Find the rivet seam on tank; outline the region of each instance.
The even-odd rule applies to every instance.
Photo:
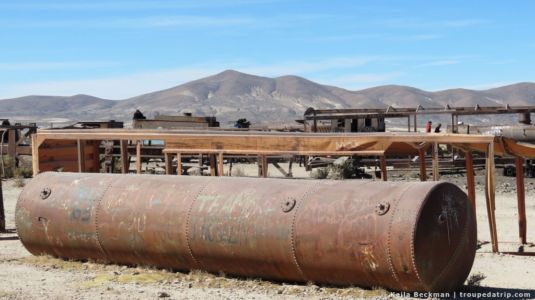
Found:
[[[303,280],[305,281],[307,280],[305,275],[297,259],[295,241],[295,225],[299,208],[301,204],[308,196],[311,192],[317,190],[321,184],[321,182],[317,183],[314,183],[309,186],[298,201],[294,204],[295,208],[292,218],[291,229],[290,239],[291,245],[292,257],[297,268]]]
[[[400,281],[398,276],[393,265],[391,247],[391,236],[393,221],[396,214],[398,203],[399,201],[411,186],[409,185],[402,191],[399,197],[395,198],[392,205],[393,207],[393,212],[389,215],[391,215],[388,226],[387,243],[386,252],[387,250],[387,259],[389,264],[389,268],[393,277],[398,283],[402,284]]]
[[[95,203],[95,232],[98,246],[102,255],[107,259],[108,259],[108,255],[103,246],[100,238],[98,221],[99,217],[100,205],[102,200],[112,185],[113,183],[113,179],[110,179],[99,198],[98,197]]]
[[[40,194],[40,198],[43,200],[47,199],[51,194],[51,189],[49,187],[45,187],[41,190]]]
[[[207,187],[209,183],[204,183],[197,192],[193,195],[189,205],[187,214],[186,219],[185,232],[186,244],[188,251],[189,254],[193,261],[197,266],[199,268],[203,268],[200,266],[202,266],[200,262],[194,255],[191,247],[190,234],[191,213],[193,208],[193,206],[197,199],[200,195]],[[217,178],[220,180],[221,176]]]

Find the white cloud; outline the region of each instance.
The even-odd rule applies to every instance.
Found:
[[[65,62],[53,61],[31,62],[27,61],[25,62],[0,62],[0,71],[35,71],[52,70],[75,69],[83,69],[96,68],[111,67],[120,65],[119,63],[113,62],[87,61],[73,61]]]
[[[460,60],[452,59],[444,59],[440,60],[437,60],[421,64],[416,66],[417,67],[427,67],[442,66],[453,65],[461,63],[461,61]]]

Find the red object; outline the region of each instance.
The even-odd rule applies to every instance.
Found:
[[[426,133],[430,133],[432,128],[432,122],[427,122],[426,127]]]

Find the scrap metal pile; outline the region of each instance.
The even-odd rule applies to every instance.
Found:
[[[443,182],[408,183],[266,179],[245,178],[99,174],[81,173],[42,173],[26,185],[17,203],[16,214],[17,231],[24,246],[33,254],[47,254],[66,259],[91,260],[132,265],[144,265],[181,270],[197,269],[248,277],[297,282],[311,282],[344,286],[381,287],[402,291],[452,291],[462,285],[469,273],[475,256],[477,239],[475,214],[465,193],[452,184]]]

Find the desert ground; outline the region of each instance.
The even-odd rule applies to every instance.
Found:
[[[0,298],[13,299],[150,299],[158,298],[177,299],[288,299],[302,298],[323,299],[356,298],[398,298],[411,295],[402,295],[379,289],[368,290],[354,287],[344,288],[306,284],[277,283],[258,279],[246,279],[229,277],[224,274],[210,274],[197,271],[187,272],[177,272],[140,267],[130,267],[114,265],[104,265],[88,262],[64,261],[49,257],[36,257],[27,252],[17,237],[14,221],[14,212],[17,198],[22,188],[20,182],[13,180],[3,181],[3,188],[8,234],[0,234]],[[502,254],[493,254],[491,250],[490,239],[483,189],[483,177],[479,174],[476,178],[477,185],[477,214],[479,247],[470,276],[462,291],[478,293],[501,292],[510,293],[514,297],[514,293],[525,293],[516,298],[535,297],[535,256]],[[514,178],[497,177],[496,217],[501,251],[517,251],[519,247],[518,240],[517,207]],[[528,242],[535,241],[535,179],[526,179],[526,199],[528,227]],[[464,188],[465,180],[464,175],[446,175],[440,179],[453,182]],[[409,175],[405,172],[391,172],[388,177],[392,180],[409,180]],[[245,165],[240,168],[247,175],[256,173],[256,165]],[[304,169],[295,166],[294,175],[304,177],[308,176]],[[524,252],[535,253],[535,245],[531,243],[523,246]],[[280,176],[276,169],[270,169],[270,176]]]

